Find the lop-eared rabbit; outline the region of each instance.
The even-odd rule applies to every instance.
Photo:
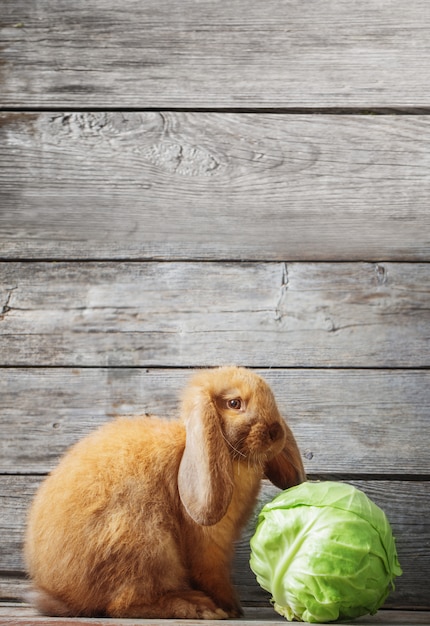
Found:
[[[168,420],[152,417],[118,418],[106,424],[73,446],[39,488],[29,514],[25,546],[25,557],[33,585],[32,600],[41,613],[56,616],[107,616],[116,617],[221,619],[240,616],[242,608],[229,576],[234,544],[254,507],[262,478],[266,477],[282,490],[305,480],[305,472],[293,434],[279,413],[272,391],[263,379],[248,369],[231,366],[198,371],[184,391],[180,419]]]

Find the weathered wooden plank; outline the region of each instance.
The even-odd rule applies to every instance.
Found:
[[[310,3],[234,0],[223,6],[210,1],[167,2],[126,0],[120,5],[104,0],[59,2],[55,0],[16,0],[3,3],[1,40],[3,52],[1,102],[2,106],[84,106],[163,107],[377,107],[395,107],[428,106],[427,82],[430,77],[430,55],[429,8],[426,0],[384,0],[353,3],[337,0],[329,3],[319,0]]]
[[[428,593],[428,581],[430,573],[430,530],[426,519],[429,505],[429,482],[380,481],[357,481],[353,483],[365,491],[375,502],[385,510],[390,521],[396,538],[400,561],[404,572],[397,582],[395,592],[390,596],[387,605],[391,607],[415,607],[430,608]],[[32,495],[42,477],[0,476],[0,501],[2,513],[0,520],[0,530],[2,538],[0,550],[0,571],[7,573],[24,571],[21,551],[25,514]],[[248,565],[249,551],[249,539],[253,531],[253,519],[238,546],[234,572],[243,603],[265,603],[268,595],[260,589]],[[273,497],[279,491],[268,485],[263,489],[259,506]]]
[[[366,264],[260,263],[250,264],[204,263],[1,263],[0,268],[2,314],[0,323],[1,341],[0,363],[4,365],[121,366],[195,366],[237,362],[251,366],[349,366],[356,367],[427,366],[430,361],[429,324],[430,266],[425,264]]]
[[[24,572],[24,564],[22,554],[22,546],[26,514],[32,498],[37,488],[42,481],[42,477],[27,476],[23,477],[12,476],[8,477],[0,476],[0,500],[1,504],[0,527],[0,535],[2,539],[0,543],[0,573],[5,574],[11,573],[15,574]]]
[[[6,603],[0,606],[0,626],[33,626],[37,624],[49,626],[59,626],[59,623],[71,626],[128,626],[131,621],[115,618],[85,618],[61,620],[53,617],[41,617],[29,606],[18,604]],[[378,624],[385,626],[394,626],[398,624],[402,626],[413,626],[417,624],[430,624],[430,617],[427,611],[398,611],[383,610],[374,615],[367,615],[351,622],[343,622],[344,626],[362,626]],[[245,626],[249,624],[256,626],[264,626],[268,623],[274,626],[285,626],[286,621],[271,608],[251,607],[245,607],[245,614],[243,618],[228,621],[229,626]],[[144,624],[148,626],[166,626],[166,620],[156,619],[138,619],[133,621],[134,625]],[[206,620],[193,620],[193,626],[206,626],[219,623]],[[183,620],[170,620],[169,625],[174,626],[183,626]]]
[[[0,114],[0,257],[5,258],[130,258],[268,260],[430,260],[430,214],[427,207],[430,194],[430,119],[426,116],[237,115],[206,113],[104,113]],[[47,23],[54,18],[59,2],[54,2]],[[13,10],[17,20],[21,8],[17,2]],[[362,4],[348,5],[348,13]],[[45,3],[37,3],[43,16]],[[14,29],[22,37],[26,29]],[[420,74],[419,85],[427,85]],[[299,12],[309,10],[306,2]],[[271,15],[265,3],[264,14]],[[396,12],[390,0],[390,12]],[[43,20],[37,27],[46,28]]]
[[[125,626],[130,625],[130,620],[111,618],[81,618],[77,619],[69,618],[64,619],[41,617],[30,607],[20,604],[5,603],[0,605],[0,625],[5,626],[31,626],[35,624],[51,626],[60,626],[58,623],[77,626]],[[422,611],[388,610],[382,610],[373,616],[365,616],[351,622],[343,622],[344,626],[369,625],[381,624],[385,626],[412,626],[416,624],[430,624],[430,616],[428,612]],[[244,618],[229,620],[229,626],[245,626],[249,624],[256,626],[265,626],[269,623],[273,626],[285,626],[286,621],[271,608],[251,607],[245,607]],[[134,625],[143,624],[150,626],[176,626],[185,623],[181,620],[143,619],[132,620]],[[206,620],[202,622],[193,620],[192,624],[215,624],[219,623]]]
[[[43,624],[59,626],[58,618],[44,618],[31,607],[25,604],[9,603],[0,604],[0,626],[13,626],[18,625],[33,626],[33,624]],[[169,620],[157,619],[137,619],[129,620],[114,618],[84,618],[70,619],[61,619],[61,624],[72,624],[76,626],[120,626],[145,624],[147,626],[183,626],[184,621],[173,619]],[[233,619],[228,621],[229,626],[245,626],[248,622],[256,626],[264,626],[268,623],[274,626],[285,626],[285,620],[270,607],[266,608],[260,607],[245,607],[244,617],[240,619]],[[386,626],[396,622],[397,612],[390,611],[390,618],[382,622]],[[216,624],[219,622],[204,620],[193,620],[191,624]],[[422,624],[424,616],[421,612],[415,623]],[[381,623],[381,617],[378,621],[370,622],[376,624]],[[414,612],[412,618],[416,617]]]
[[[396,476],[411,475],[430,475],[430,458],[428,453],[430,402],[430,371],[336,370],[273,370],[258,370],[272,387],[283,415],[287,417],[302,451],[307,472],[312,475],[324,474],[345,475],[355,474]],[[0,473],[39,473],[51,470],[64,450],[97,426],[119,414],[150,413],[175,417],[178,412],[178,398],[191,373],[187,370],[103,369],[30,369],[2,369],[0,377]]]

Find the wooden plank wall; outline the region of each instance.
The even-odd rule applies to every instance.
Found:
[[[0,599],[19,598],[25,583],[21,548],[26,509],[38,484],[68,446],[99,424],[122,413],[146,412],[175,415],[178,395],[193,368],[233,362],[255,368],[269,381],[296,435],[310,477],[347,480],[365,490],[386,511],[394,529],[404,573],[386,605],[395,608],[430,608],[428,581],[430,577],[430,457],[429,452],[430,366],[430,127],[428,91],[430,80],[430,6],[426,0],[298,1],[135,0],[7,0],[1,5],[0,27]],[[235,575],[244,603],[267,602],[247,567],[250,528],[238,547]],[[261,501],[272,497],[276,490],[265,484]]]

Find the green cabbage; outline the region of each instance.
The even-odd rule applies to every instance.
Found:
[[[251,540],[251,552],[250,565],[260,585],[271,593],[275,610],[290,621],[327,622],[375,613],[394,587],[393,579],[402,573],[397,557],[396,547],[389,523],[383,511],[362,492],[350,485],[328,481],[316,483],[307,482],[283,492],[272,501],[264,506],[259,516],[256,531]]]

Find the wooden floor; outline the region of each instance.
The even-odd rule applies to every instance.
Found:
[[[29,626],[33,624],[44,626],[57,626],[61,624],[76,626],[130,626],[134,625],[159,626],[185,624],[195,624],[206,625],[224,623],[219,621],[205,620],[187,620],[131,619],[95,618],[90,619],[82,618],[49,618],[38,616],[33,609],[20,605],[0,605],[0,626],[12,626],[16,624],[20,626]],[[398,611],[382,610],[373,616],[364,616],[350,622],[341,622],[346,626],[363,625],[376,626],[380,624],[384,626],[409,626],[429,624],[428,611]],[[228,620],[228,626],[243,626],[249,622],[253,626],[263,626],[268,623],[272,626],[283,626],[287,624],[286,620],[270,609],[246,607],[244,618]]]
[[[403,573],[379,614],[359,619],[358,624],[430,624],[430,98],[430,3],[426,0],[311,0],[230,0],[224,3],[213,0],[16,0],[2,3],[0,11],[0,607],[0,624],[128,624],[127,620],[64,620],[40,618],[21,601],[26,585],[22,548],[26,511],[39,484],[69,446],[98,425],[121,414],[148,413],[176,416],[180,392],[194,368],[231,363],[253,367],[268,380],[298,442],[309,478],[348,481],[365,491],[387,514],[395,535]],[[247,616],[237,623],[286,623],[271,610],[267,594],[260,589],[247,563],[255,515],[238,543],[233,575]],[[274,496],[277,489],[264,482],[258,506]],[[136,623],[161,624],[158,620],[132,620]]]

